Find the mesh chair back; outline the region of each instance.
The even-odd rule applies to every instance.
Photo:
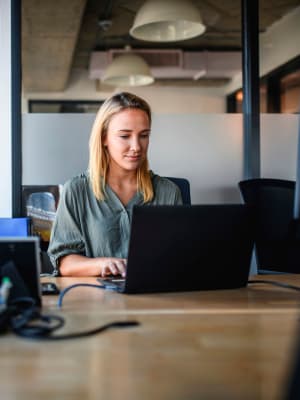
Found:
[[[174,183],[178,186],[181,192],[183,203],[183,204],[190,205],[191,205],[190,186],[190,184],[188,180],[184,178],[166,177],[168,179]]]

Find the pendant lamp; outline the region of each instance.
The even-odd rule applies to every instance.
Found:
[[[186,40],[203,34],[206,28],[202,20],[199,9],[189,0],[147,0],[138,11],[135,18],[134,23],[130,31],[131,36],[137,39],[156,42],[168,42]]]
[[[126,53],[128,54],[121,55],[115,58],[112,62],[107,68],[101,80],[103,83],[115,86],[139,86],[148,85],[154,82],[154,79],[152,75],[149,67],[142,57],[139,56],[130,52]]]

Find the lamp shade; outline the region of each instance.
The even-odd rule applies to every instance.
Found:
[[[149,67],[143,59],[143,58],[133,53],[129,53],[116,57],[108,67],[105,72],[102,78],[102,82],[110,85],[119,86],[139,86],[148,85],[154,82],[154,79],[151,74]]]
[[[157,42],[168,42],[184,40],[201,35],[206,29],[202,20],[199,9],[192,4],[189,0],[147,0],[137,13],[132,27],[130,31],[131,36],[141,40]]]

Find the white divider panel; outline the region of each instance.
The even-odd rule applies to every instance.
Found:
[[[152,134],[149,152],[150,165],[153,170],[163,176],[186,177],[191,183],[192,200],[193,204],[241,202],[237,184],[242,178],[242,114],[212,114],[168,115],[156,114],[153,118]],[[95,116],[90,114],[23,114],[23,184],[58,184],[85,170],[88,163],[88,141],[92,124]],[[293,115],[263,115],[261,120],[262,132],[262,176],[294,179],[296,162],[297,117]]]
[[[54,184],[64,183],[69,178],[86,170],[88,162],[88,142],[91,128],[95,116],[92,114],[36,114],[23,114],[23,125],[22,129],[23,135],[22,142],[23,156],[23,185],[31,185]]]
[[[281,114],[263,114],[261,120],[261,176],[267,178],[274,178],[292,180],[296,179],[297,141],[299,116],[295,115]]]
[[[242,179],[242,122],[241,115],[217,114],[200,114],[198,115],[160,115],[154,119],[149,156],[151,167],[161,175],[168,176],[186,177],[190,181],[191,187],[192,202],[196,204],[227,202],[240,202],[240,197],[237,188],[237,182]]]

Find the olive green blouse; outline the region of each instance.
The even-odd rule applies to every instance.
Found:
[[[48,253],[58,275],[59,259],[63,256],[70,254],[80,254],[89,257],[112,257],[127,258],[131,218],[134,205],[143,205],[143,194],[138,193],[124,206],[118,197],[107,184],[105,190],[106,195],[104,201],[97,201],[90,184],[88,173],[84,173],[66,182],[63,189],[52,230]],[[146,204],[153,205],[181,205],[182,201],[180,190],[174,183],[167,179],[151,173],[154,195],[153,200]]]

